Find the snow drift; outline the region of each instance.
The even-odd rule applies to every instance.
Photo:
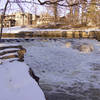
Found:
[[[29,68],[26,64],[22,62],[15,61],[13,62],[4,62],[4,63],[0,65],[0,100],[45,100],[45,99],[44,95],[42,91],[34,79],[32,79],[28,72]]]

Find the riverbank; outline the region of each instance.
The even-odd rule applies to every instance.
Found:
[[[4,28],[3,31],[2,38],[34,38],[38,37],[49,38],[62,38],[60,37],[69,38],[67,39],[72,38],[88,38],[92,39],[94,38],[98,40],[100,40],[100,29],[93,28],[85,29],[67,29],[69,30],[63,29],[43,29],[35,28],[23,27],[25,28],[19,27],[14,27],[10,28]]]

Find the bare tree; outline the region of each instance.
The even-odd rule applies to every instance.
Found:
[[[7,8],[8,4],[9,4],[9,0],[7,0],[7,1],[4,8],[1,18],[1,25],[0,36],[0,40],[1,40],[3,28],[3,22]]]
[[[38,2],[38,3],[33,0],[28,1],[26,0],[7,0],[7,1],[3,10],[3,12],[1,20],[1,26],[0,37],[1,39],[3,28],[3,22],[7,8],[8,4],[11,3],[16,3],[23,13],[24,13],[24,9],[22,5],[22,3],[32,3],[40,5],[47,5],[52,6],[52,11],[54,15],[55,19],[55,23],[57,21],[58,13],[59,9],[58,11],[59,7],[63,7],[68,8],[70,13],[70,18],[69,16],[70,23],[74,24],[78,22],[79,22],[80,14],[80,9],[82,9],[81,12],[82,12],[81,17],[82,21],[81,19],[82,24],[84,20],[84,16],[86,16],[85,18],[87,17],[87,13],[86,9],[90,4],[92,5],[96,5],[100,6],[99,2],[100,4],[100,1],[98,0],[89,0],[92,1],[92,2],[88,2],[88,0],[47,0],[41,1],[43,0],[37,0]],[[99,1],[97,2],[93,2],[94,1]],[[96,16],[98,15],[96,14],[95,14]]]

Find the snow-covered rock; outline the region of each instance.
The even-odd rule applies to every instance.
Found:
[[[26,64],[22,62],[15,61],[13,62],[4,62],[4,63],[0,65],[0,100],[45,100],[45,97],[42,91],[35,80],[30,76],[28,72],[29,68]]]
[[[94,49],[94,47],[92,45],[88,44],[85,44],[81,45],[79,49],[81,52],[88,53],[93,51]]]
[[[93,45],[89,44],[82,44],[78,47],[76,48],[81,52],[85,53],[89,53],[93,51],[94,49]]]
[[[68,42],[65,44],[67,48],[70,48],[71,46],[71,42]]]

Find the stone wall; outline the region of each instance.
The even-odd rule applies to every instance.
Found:
[[[100,40],[100,32],[98,31],[92,31],[86,32],[88,31],[34,31],[32,32],[26,32],[12,33],[3,33],[3,38],[25,38],[40,37],[48,37],[52,38],[50,37],[55,38],[59,37],[70,38],[94,38],[98,40]]]

